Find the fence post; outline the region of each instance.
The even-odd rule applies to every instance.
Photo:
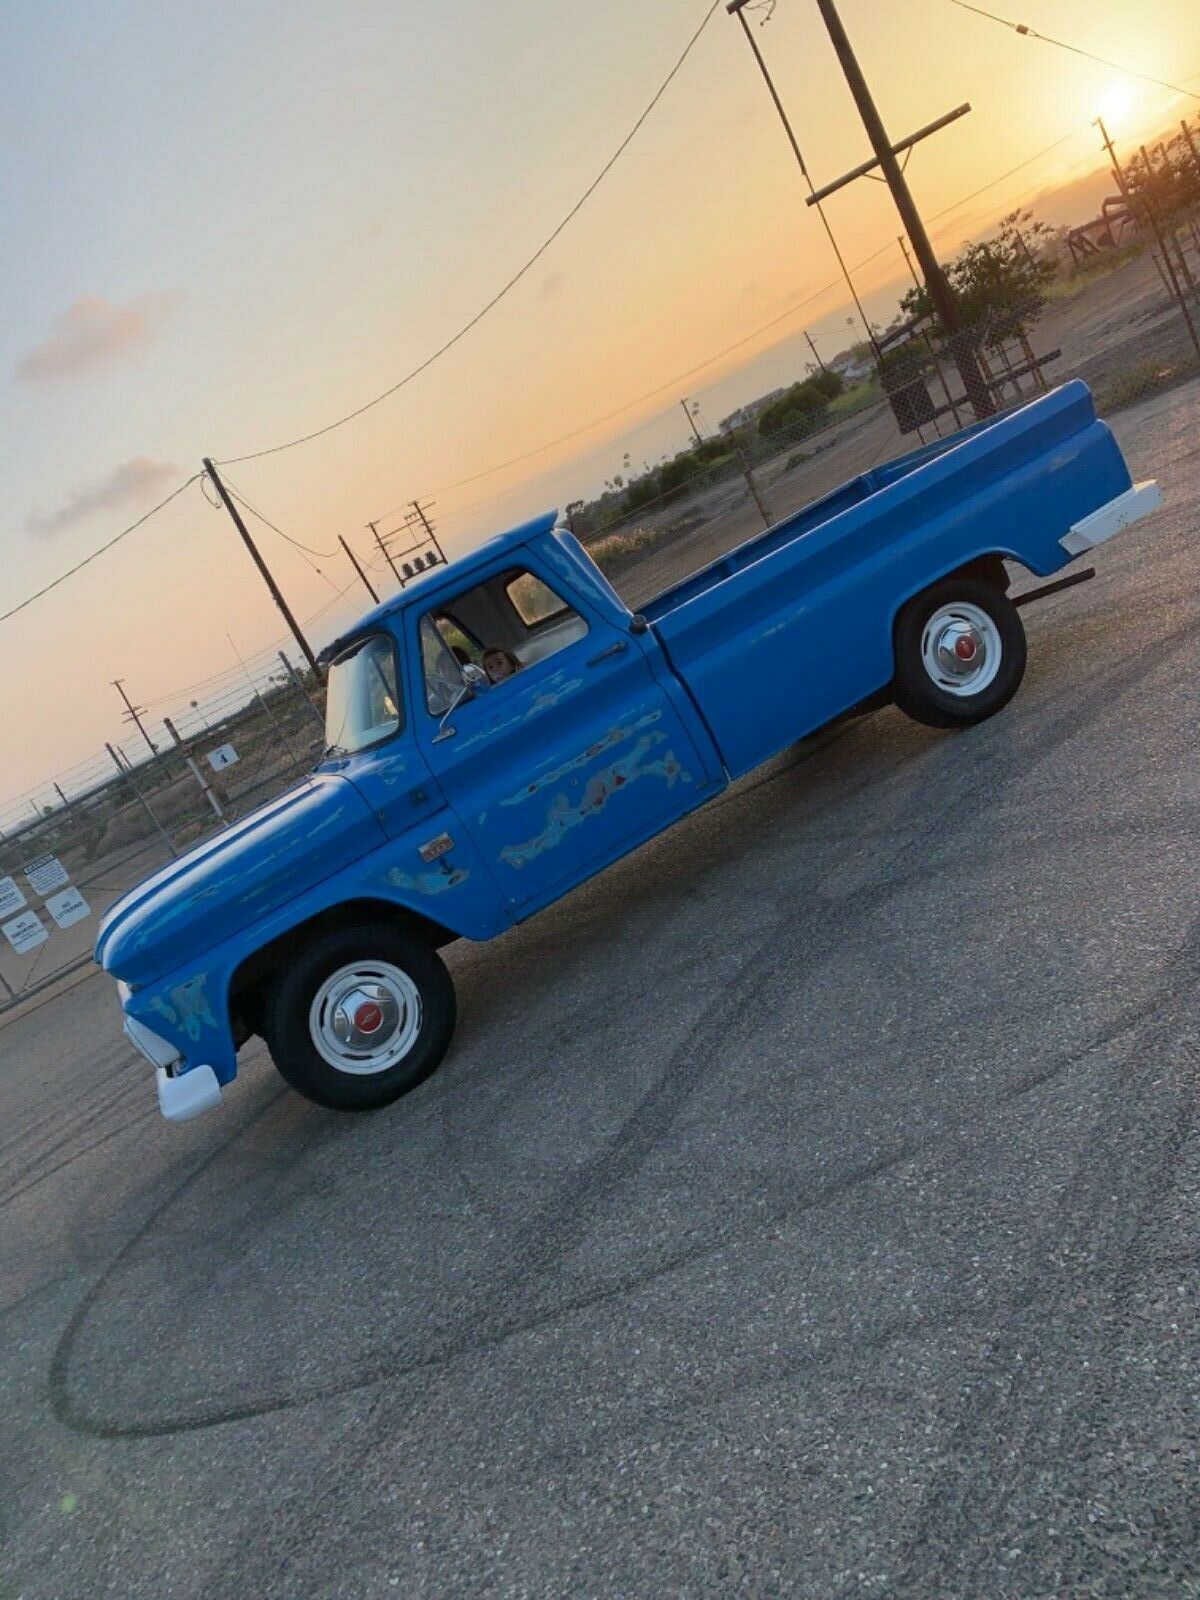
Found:
[[[105,746],[118,771],[128,784],[153,826],[162,838],[173,858],[178,858],[178,853],[171,838],[153,812],[133,777],[132,769],[124,766],[111,743],[106,742]]]
[[[307,689],[299,674],[287,656],[285,651],[281,649],[278,653],[279,658],[298,689],[310,705],[319,723],[324,727],[324,717],[319,707]]]
[[[727,434],[736,454],[741,472],[764,523],[764,528],[770,528],[773,520],[753,473],[749,458],[740,440],[737,436],[736,429],[730,429]]]
[[[164,717],[163,722],[166,729],[182,756],[217,818],[223,827],[229,826],[220,801],[215,791],[204,776],[190,750],[181,737],[171,719]]]
[[[305,768],[297,757],[295,750],[284,729],[275,719],[265,698],[256,684],[231,635],[227,633],[227,637],[253,695],[262,709],[268,722],[280,740],[287,753],[293,767],[301,778],[307,776]]]

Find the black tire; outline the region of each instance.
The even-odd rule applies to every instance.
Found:
[[[455,1028],[456,1002],[452,980],[439,956],[426,943],[387,922],[344,928],[320,936],[293,958],[273,984],[265,1010],[264,1035],[275,1066],[291,1086],[314,1103],[334,1110],[365,1111],[385,1106],[413,1089],[436,1069],[447,1051]],[[379,1070],[359,1074],[332,1064],[318,1046],[309,1017],[322,987],[344,968],[361,965],[364,972],[381,963],[398,970],[416,990],[418,1019],[414,1038],[401,1059]],[[401,1018],[410,1015],[402,1006]]]
[[[892,688],[894,701],[908,716],[925,725],[940,728],[971,727],[996,713],[1010,701],[1023,679],[1026,662],[1026,639],[1020,616],[1010,600],[994,586],[974,578],[947,578],[912,599],[899,611],[894,628],[895,675]],[[999,642],[999,664],[994,674],[977,693],[954,692],[942,687],[926,665],[926,627],[942,612],[957,605],[974,607],[991,619]]]

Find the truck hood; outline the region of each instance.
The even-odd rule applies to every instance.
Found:
[[[137,986],[164,976],[276,910],[385,842],[386,836],[364,799],[349,779],[319,774],[178,859],[131,890],[108,911],[99,928],[94,959],[110,974]]]

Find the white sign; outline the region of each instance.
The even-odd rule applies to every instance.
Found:
[[[57,857],[51,854],[46,854],[25,865],[23,869],[24,875],[34,893],[40,896],[45,896],[69,883],[69,875]]]
[[[45,909],[51,916],[60,929],[66,929],[91,915],[91,908],[76,888],[71,887],[47,899],[45,903]]]
[[[210,751],[207,757],[210,766],[215,772],[237,763],[239,758],[234,746],[227,744]]]
[[[0,882],[0,915],[5,915],[23,908],[27,903],[25,896],[12,877],[1,877]]]
[[[48,931],[35,911],[29,910],[16,918],[0,926],[0,930],[17,953],[25,953],[45,943],[49,937]]]

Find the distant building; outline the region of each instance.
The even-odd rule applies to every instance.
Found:
[[[846,382],[857,382],[871,375],[874,371],[875,364],[870,354],[863,352],[856,347],[839,352],[827,362],[828,367],[839,374]]]

